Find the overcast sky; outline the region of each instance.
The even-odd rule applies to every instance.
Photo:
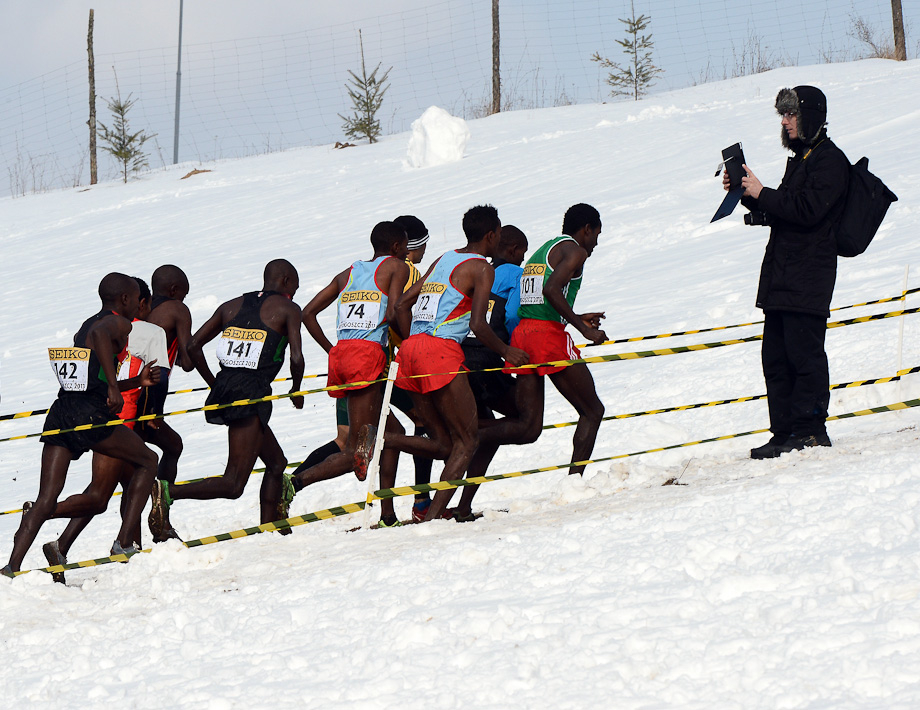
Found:
[[[378,62],[393,69],[381,121],[384,134],[404,131],[431,104],[472,119],[491,106],[491,0],[332,0],[186,0],[184,4],[180,160],[214,160],[305,145],[330,144],[344,137],[341,115],[348,112],[347,72],[359,68],[358,29],[362,30],[369,70]],[[152,166],[171,162],[174,131],[176,45],[178,41],[179,0],[0,0],[0,173],[23,191],[34,189],[33,178],[46,187],[83,183],[86,149],[86,39],[89,8],[94,8],[97,108],[104,115],[106,99],[122,91],[137,101],[131,121],[156,136]],[[883,43],[891,37],[891,0],[762,0],[755,4],[716,0],[635,0],[635,13],[650,15],[656,65],[662,69],[652,93],[778,66],[853,60],[865,55],[866,47],[851,37],[855,18],[866,20]],[[605,71],[589,59],[596,52],[622,63],[622,18],[630,16],[630,0],[502,0],[502,85],[504,110],[611,100]],[[920,0],[902,0],[910,59],[920,54]]]
[[[179,0],[0,0],[3,30],[0,45],[0,88],[5,88],[63,66],[86,58],[86,38],[89,9],[94,9],[94,49],[98,55],[127,51],[176,46],[178,39]],[[327,26],[420,7],[444,4],[435,0],[336,0],[332,2],[305,0],[185,0],[183,7],[183,44],[194,44],[285,33]]]
[[[95,52],[102,55],[111,53],[176,46],[178,37],[179,0],[0,0],[0,18],[3,28],[0,44],[0,90],[86,58],[86,32],[89,8],[95,9]],[[310,30],[419,8],[482,4],[484,13],[489,13],[489,0],[395,0],[335,0],[331,2],[296,0],[269,0],[257,3],[250,0],[187,0],[184,4],[184,44],[197,44]],[[795,24],[797,9],[823,5],[875,19],[890,13],[888,0],[817,0],[803,6],[801,0],[771,0],[758,5],[780,19],[786,16]],[[735,4],[719,0],[696,0],[685,4],[698,6],[700,15],[710,16],[714,23],[727,22],[729,13],[748,12],[752,9],[747,3]],[[902,0],[908,33],[920,19],[920,0]],[[662,13],[660,2],[635,2],[637,14],[652,14],[652,31]],[[536,5],[552,4],[550,0],[535,0]],[[513,2],[508,5],[509,10],[519,3]],[[752,27],[751,31],[759,32],[761,27]],[[820,33],[820,26],[809,29]]]
[[[0,45],[0,90],[74,62],[86,60],[86,32],[89,8],[95,9],[95,52],[100,55],[119,52],[177,46],[179,0],[0,0],[3,30]],[[489,0],[388,0],[335,0],[331,2],[304,0],[187,0],[184,4],[184,44],[197,44],[310,30],[419,8],[482,4],[484,14],[489,12]],[[876,19],[890,13],[888,0],[817,0],[803,5],[801,0],[772,0],[759,3],[760,10],[769,9],[774,18],[789,17],[794,24],[799,8],[824,5]],[[727,22],[729,13],[750,12],[754,6],[722,0],[696,0],[685,4],[699,6],[699,14],[711,17],[713,23]],[[637,14],[652,14],[652,31],[664,11],[661,2],[635,2]],[[902,0],[908,32],[920,19],[920,0]],[[552,5],[552,0],[533,0],[536,6]],[[808,31],[821,32],[821,27],[815,26]],[[519,2],[508,4],[509,12]],[[750,27],[751,31],[760,32],[761,27]]]

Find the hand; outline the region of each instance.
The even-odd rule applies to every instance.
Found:
[[[159,383],[161,375],[161,368],[154,364],[158,361],[155,359],[145,365],[139,375],[139,386],[144,387],[150,387]]]
[[[527,353],[520,349],[509,346],[506,350],[504,357],[507,363],[513,366],[517,367],[529,363],[529,357]]]
[[[605,313],[603,312],[593,312],[591,313],[580,314],[579,317],[584,323],[587,328],[596,329],[600,327],[602,319],[606,318]]]
[[[291,401],[294,407],[299,410],[303,409],[304,403],[304,395],[297,395],[292,397],[291,396]],[[291,390],[292,393],[297,390]]]
[[[730,191],[730,178],[727,170],[723,170],[722,175],[722,181],[723,187],[725,191]]]
[[[121,411],[124,405],[124,401],[120,391],[119,391],[117,383],[111,383],[108,385],[107,402],[107,406],[112,413],[116,414]]]
[[[763,187],[761,182],[746,165],[742,166],[746,173],[746,174],[742,179],[741,183],[745,190],[744,196],[748,196],[758,200]]]
[[[589,328],[581,333],[592,343],[596,345],[605,342],[608,338],[604,331],[594,328]]]

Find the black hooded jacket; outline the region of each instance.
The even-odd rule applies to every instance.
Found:
[[[842,212],[848,185],[850,163],[846,156],[827,136],[822,120],[818,127],[801,126],[809,132],[799,131],[800,135],[814,136],[808,144],[801,140],[788,141],[788,147],[795,153],[788,160],[784,176],[778,189],[763,188],[758,199],[742,197],[742,204],[749,209],[762,211],[768,215],[771,230],[762,265],[756,305],[765,311],[772,310],[794,311],[828,317],[836,276],[837,257],[834,227]]]

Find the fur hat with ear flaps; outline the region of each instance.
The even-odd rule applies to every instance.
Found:
[[[778,114],[791,113],[796,114],[798,138],[804,145],[813,145],[819,138],[826,124],[827,107],[825,94],[819,89],[812,86],[802,85],[792,89],[786,88],[781,89],[777,95],[775,105]],[[781,129],[781,138],[783,146],[790,150],[794,150],[794,142],[790,142],[785,129]]]

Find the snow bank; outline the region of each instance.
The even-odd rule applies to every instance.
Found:
[[[832,447],[752,462],[747,450],[769,438],[762,434],[593,464],[581,479],[556,470],[483,485],[474,503],[486,516],[469,525],[441,522],[356,533],[357,515],[192,549],[167,542],[127,563],[72,570],[64,587],[38,571],[0,583],[0,685],[9,707],[63,710],[110,708],[214,710],[312,705],[328,710],[538,708],[871,710],[920,708],[920,408],[831,422]],[[777,88],[805,83],[821,85],[829,96],[834,139],[850,157],[863,156],[899,197],[866,254],[840,262],[833,308],[902,293],[905,263],[911,265],[909,288],[920,285],[916,228],[920,210],[920,62],[872,61],[783,69],[629,102],[512,112],[476,124],[477,138],[466,159],[429,172],[405,169],[406,136],[382,141],[369,150],[304,149],[212,164],[214,171],[183,181],[184,165],[148,173],[138,180],[1,200],[3,414],[48,407],[58,392],[45,349],[64,342],[98,306],[97,284],[107,270],[147,275],[164,261],[182,266],[192,282],[188,302],[197,329],[219,303],[259,286],[266,261],[286,257],[299,269],[302,305],[352,261],[370,256],[369,233],[376,221],[407,213],[420,215],[432,234],[424,269],[443,251],[462,245],[461,214],[485,200],[529,236],[531,251],[557,233],[566,207],[585,200],[599,209],[605,226],[576,301],[579,311],[606,310],[606,334],[618,338],[761,320],[753,304],[767,231],[745,226],[740,215],[708,223],[724,193],[711,168],[726,143],[742,139],[749,164],[767,185],[777,185],[786,166],[773,101]],[[590,365],[608,416],[763,392],[759,345],[743,343],[704,351]],[[597,459],[765,427],[768,417],[762,401],[606,421],[597,436]],[[828,330],[827,344],[833,383],[895,374],[900,323],[890,319]],[[0,564],[5,564],[21,516],[8,513],[38,491],[41,444],[31,438],[0,443]],[[186,540],[252,526],[259,519],[258,475],[236,501],[177,501],[171,520]],[[299,411],[284,399],[274,403],[271,426],[289,461],[297,461],[335,434],[331,398],[317,393]],[[227,432],[191,412],[170,418],[185,444],[178,472],[182,480],[219,474],[227,457]],[[532,445],[503,447],[488,473],[503,473],[567,462],[575,427],[549,429]],[[896,382],[833,391],[831,412],[849,412],[920,396],[920,374]],[[304,488],[291,504],[294,516],[365,499],[367,485],[350,475]],[[106,555],[119,526],[118,499],[74,543],[73,562]],[[592,355],[674,347],[755,334],[755,327],[586,349]],[[205,403],[199,375],[176,369],[167,411],[189,410]],[[904,317],[903,367],[920,366],[920,314]],[[41,546],[61,533],[65,520],[46,523],[25,560],[24,569],[45,566]],[[547,383],[545,423],[571,422],[575,412]],[[87,486],[92,456],[71,464],[64,497]],[[36,432],[42,417],[0,420],[0,438]],[[835,312],[835,320],[915,306],[916,294],[903,302]],[[325,372],[327,353],[304,336],[307,373]],[[458,144],[419,120],[418,133],[432,148]],[[401,458],[397,484],[414,482],[412,458]],[[410,495],[394,501],[401,518],[410,516]],[[336,309],[329,308],[319,321],[332,334]]]
[[[421,117],[412,123],[407,158],[409,165],[416,168],[430,167],[460,161],[463,157],[465,148],[470,136],[469,126],[462,118],[452,116],[445,110],[435,106],[430,106]]]

